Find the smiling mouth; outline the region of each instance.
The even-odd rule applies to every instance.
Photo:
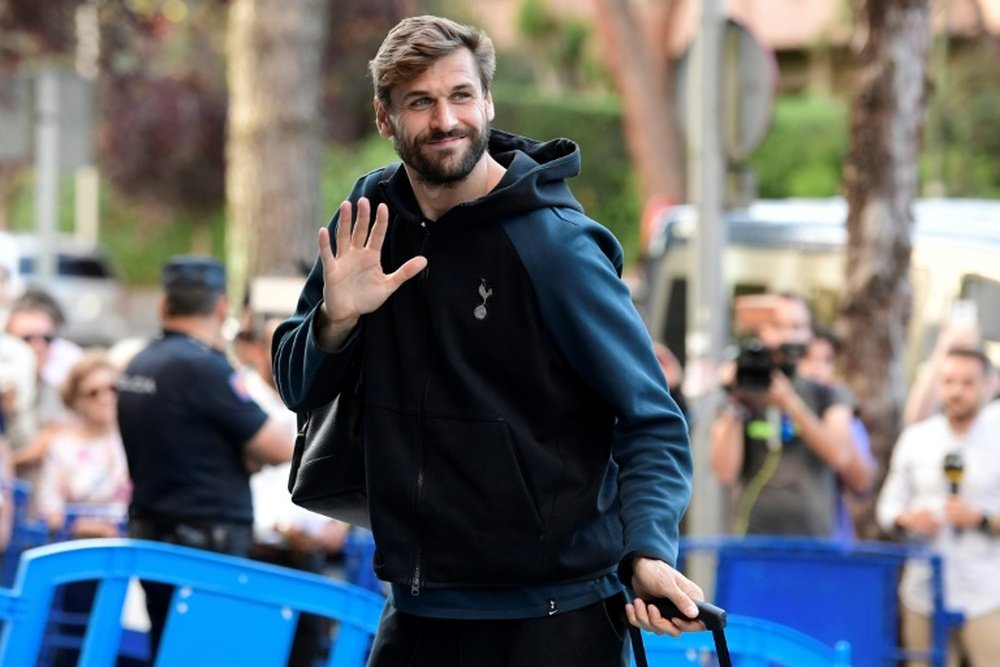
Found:
[[[441,148],[445,149],[457,146],[465,137],[443,137],[445,138],[432,139],[424,143],[425,145],[437,148]]]
[[[446,134],[438,134],[436,133],[429,137],[424,143],[429,144],[437,144],[437,145],[453,143],[460,140],[468,138],[467,134],[463,132],[451,132]]]

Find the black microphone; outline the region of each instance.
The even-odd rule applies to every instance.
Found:
[[[953,496],[958,494],[964,471],[964,464],[961,455],[957,453],[949,453],[944,458],[943,468],[945,476],[949,483],[950,491]]]
[[[964,472],[964,463],[960,454],[953,452],[948,454],[944,457],[943,468],[945,476],[949,483],[951,496],[955,496],[959,493],[960,485]],[[955,525],[953,528],[955,535],[959,535],[963,532],[961,527]]]

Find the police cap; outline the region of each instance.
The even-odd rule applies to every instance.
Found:
[[[213,258],[206,256],[185,255],[172,258],[165,264],[162,273],[162,286],[167,291],[200,289],[225,293],[226,285],[225,267],[221,263]]]

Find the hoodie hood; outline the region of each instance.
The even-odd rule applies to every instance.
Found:
[[[542,208],[564,207],[583,212],[565,181],[580,173],[580,151],[576,142],[563,138],[542,142],[492,128],[487,149],[492,157],[508,170],[497,186],[485,196],[456,206],[438,220],[436,224],[489,222],[523,214]],[[384,195],[391,208],[408,218],[419,221],[422,217],[405,169],[397,169],[390,177],[381,183]]]

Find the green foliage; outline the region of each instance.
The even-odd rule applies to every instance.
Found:
[[[547,39],[558,30],[558,19],[548,7],[545,0],[523,0],[518,11],[516,22],[518,33],[532,41],[543,41]]]
[[[120,278],[128,285],[149,285],[158,282],[161,265],[172,255],[193,252],[193,239],[207,235],[210,247],[197,249],[221,257],[224,245],[225,215],[222,206],[198,216],[170,208],[138,203],[119,194],[105,179],[101,181],[99,207],[101,226],[99,230],[100,240]],[[29,171],[14,196],[11,209],[12,230],[31,231],[36,230],[34,187]],[[58,231],[68,233],[73,233],[75,194],[73,175],[65,175],[61,178],[58,208]]]
[[[988,52],[953,65],[947,81],[936,90],[931,102],[921,163],[921,173],[924,181],[950,196],[1000,198],[1000,67],[982,67],[982,58],[990,58]]]
[[[981,59],[970,57],[965,63],[952,63],[946,85],[940,85],[931,98],[920,162],[920,175],[924,190],[954,197],[1000,198],[1000,68],[981,67]],[[749,161],[757,173],[759,197],[766,198],[801,196],[832,196],[841,193],[843,163],[849,146],[848,110],[846,101],[823,96],[796,95],[781,98],[776,102],[772,125],[766,139]]]
[[[561,89],[579,90],[593,78],[592,58],[588,58],[587,46],[592,30],[589,23],[554,12],[548,6],[547,0],[522,0],[516,20],[518,32],[521,36],[528,58],[526,62],[535,72],[535,83],[554,80]]]
[[[324,163],[321,184],[320,211],[332,218],[337,208],[351,192],[358,178],[369,171],[385,165],[398,159],[391,142],[376,134],[372,134],[354,147],[333,144],[329,147]]]
[[[129,285],[154,285],[158,282],[162,266],[172,255],[205,252],[221,259],[224,255],[225,211],[221,206],[212,211],[197,215],[175,210],[153,210],[125,200],[111,192],[103,192],[101,207],[102,224],[101,241],[121,279]],[[195,247],[193,239],[208,237],[209,247]]]
[[[750,159],[750,166],[756,171],[759,197],[764,198],[834,196],[840,192],[842,169],[848,146],[847,108],[843,101],[824,96],[797,95],[778,99],[775,106],[771,127],[766,139]]]

